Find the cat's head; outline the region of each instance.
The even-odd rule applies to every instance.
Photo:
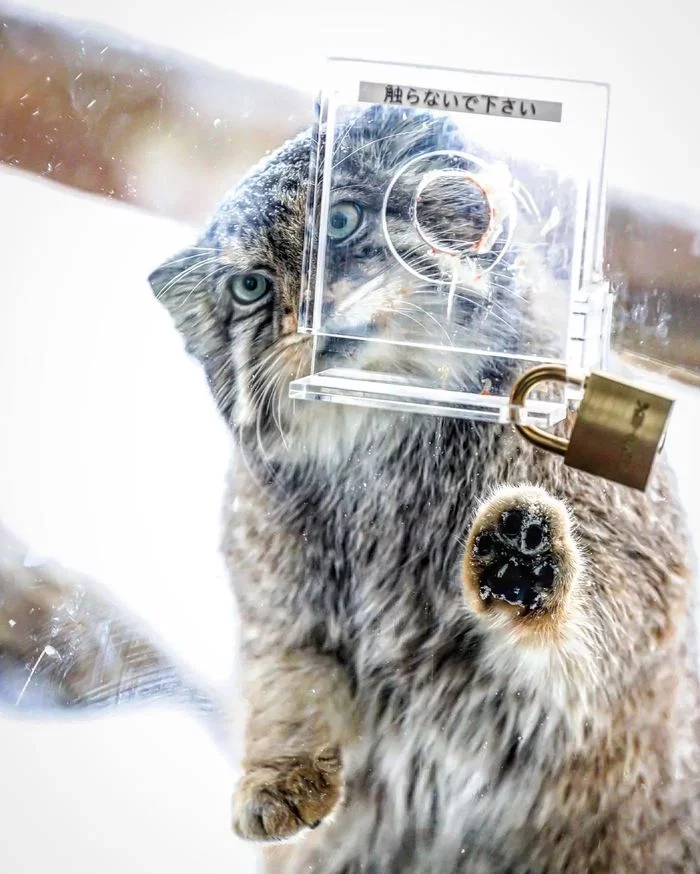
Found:
[[[252,170],[226,197],[197,245],[183,251],[155,270],[150,278],[155,294],[170,312],[190,351],[203,365],[217,405],[234,430],[286,443],[288,437],[336,427],[346,435],[354,413],[346,408],[288,400],[288,382],[309,372],[312,339],[297,331],[312,135],[309,131],[289,143]],[[383,194],[395,173],[415,156],[438,149],[464,149],[460,134],[447,118],[388,107],[374,107],[349,119],[335,137],[333,183],[326,241],[327,318],[341,323],[338,333],[370,335],[377,327],[420,330],[437,345],[447,329],[443,298],[434,307],[429,287],[407,284],[407,270],[388,252],[382,217]],[[514,332],[515,318],[503,319],[506,309],[515,315],[517,299],[503,273],[493,273],[495,316],[484,319],[470,299],[458,297],[448,329],[458,329],[465,345],[491,331],[497,334],[501,346],[508,341],[503,332]],[[439,353],[382,343],[364,346],[362,365],[367,368],[434,378],[440,366]],[[460,215],[467,232],[481,232],[485,219],[473,202],[462,201],[466,189],[439,191],[440,181],[420,199],[421,219],[439,231],[446,212]],[[420,243],[406,203],[399,196],[385,216],[395,247],[408,256]],[[336,338],[321,341],[328,366],[341,366],[345,356],[358,354],[352,345]],[[497,368],[487,374],[488,363],[481,371],[458,374],[463,390],[478,391],[485,377],[497,378]],[[440,268],[436,261],[424,265],[426,273]]]

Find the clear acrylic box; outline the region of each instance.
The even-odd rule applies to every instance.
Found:
[[[329,61],[326,87],[320,98],[312,151],[299,330],[313,337],[312,373],[291,383],[292,398],[387,408],[501,422],[514,420],[548,427],[564,416],[571,389],[560,387],[552,394],[531,397],[521,410],[512,411],[508,395],[519,374],[540,362],[559,363],[577,372],[603,366],[608,343],[610,295],[601,275],[604,221],[604,159],[608,102],[608,87],[602,84],[479,73],[349,60]]]

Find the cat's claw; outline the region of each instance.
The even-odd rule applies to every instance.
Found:
[[[305,828],[316,829],[340,800],[342,786],[339,761],[328,758],[315,759],[306,754],[296,757],[285,757],[251,764],[241,780],[234,798],[233,829],[238,836],[247,840],[272,841],[290,838]]]

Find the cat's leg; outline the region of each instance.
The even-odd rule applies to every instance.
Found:
[[[208,698],[187,681],[184,673],[157,644],[143,624],[120,607],[90,579],[57,563],[35,557],[4,528],[0,525],[0,703],[10,707],[102,706],[157,697],[178,697],[209,709]]]
[[[579,549],[573,535],[571,520],[565,504],[539,487],[503,487],[481,506],[469,532],[464,556],[463,579],[466,600],[473,613],[494,620],[494,624],[521,620],[516,627],[536,631],[539,636],[555,635],[568,616],[582,564]]]
[[[277,840],[290,837],[305,828],[314,828],[335,808],[341,798],[343,785],[341,750],[354,734],[352,698],[347,676],[337,661],[310,650],[259,655],[248,659],[245,670],[245,694],[249,710],[246,728],[244,772],[234,797],[233,826],[236,833],[243,838],[257,840]]]

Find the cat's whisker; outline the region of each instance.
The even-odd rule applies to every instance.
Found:
[[[395,308],[379,307],[376,312],[401,316],[409,320],[422,328],[425,328],[424,324],[418,319],[407,313],[400,308]]]
[[[425,315],[429,319],[434,322],[437,327],[444,335],[449,344],[450,340],[450,337],[448,332],[444,325],[432,314],[429,311],[407,298],[402,298],[401,305],[408,306],[413,306],[415,310]]]
[[[272,378],[269,393],[271,401],[271,410],[273,421],[276,426],[285,449],[288,450],[288,446],[281,422],[282,417],[281,408],[282,394],[284,390],[284,383],[285,373],[283,368],[279,368]],[[276,403],[272,402],[275,398]],[[278,359],[278,364],[281,363]]]
[[[210,258],[201,260],[190,266],[177,274],[166,283],[156,296],[159,300],[175,285],[181,282],[182,280],[195,271],[211,263],[213,263],[219,260],[218,255]]]
[[[212,247],[202,247],[193,254],[171,259],[168,262],[169,265],[175,265],[187,261],[191,261],[198,258],[203,258],[205,254],[217,253],[219,251]],[[192,250],[199,247],[188,247]]]
[[[200,279],[198,283],[191,289],[187,296],[183,299],[182,304],[186,303],[193,294],[205,283],[216,277],[217,273],[226,269],[226,265],[219,265]]]
[[[331,169],[334,171],[347,160],[356,154],[368,148],[376,147],[377,144],[381,142],[399,137],[405,136],[403,130],[395,133],[391,134],[368,141],[342,158],[334,164]]]

